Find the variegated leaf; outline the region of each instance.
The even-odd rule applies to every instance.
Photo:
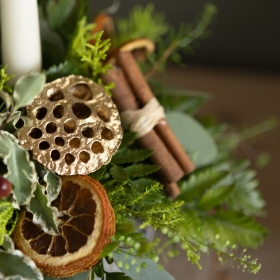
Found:
[[[5,131],[0,131],[0,154],[4,159],[4,163],[7,165],[8,173],[3,176],[10,181],[13,186],[13,196],[14,200],[13,207],[18,208],[23,205],[28,205],[31,199],[33,193],[36,189],[37,179],[37,175],[34,163],[30,160],[28,152],[23,149],[18,143],[18,140],[11,134]]]

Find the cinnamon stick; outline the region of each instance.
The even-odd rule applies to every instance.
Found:
[[[139,68],[131,52],[117,52],[117,62],[123,69],[124,73],[130,84],[135,94],[140,102],[143,106],[147,104],[154,96],[147,82]],[[170,152],[176,160],[185,173],[189,173],[194,170],[194,166],[186,153],[184,149],[174,134],[172,130],[165,119],[157,124],[154,128],[156,132],[160,137]]]
[[[148,134],[138,139],[142,146],[145,148],[154,150],[154,152],[151,156],[151,160],[156,164],[162,166],[158,173],[161,182],[165,184],[178,181],[184,175],[183,171],[167,149],[162,141],[155,132],[153,129]],[[136,98],[121,69],[116,68],[109,70],[107,74],[103,74],[102,77],[104,83],[107,84],[111,82],[115,82],[115,86],[112,91],[113,95],[112,98],[120,112],[127,110],[134,110],[138,109],[138,106]],[[178,194],[178,190],[172,190],[171,188],[170,193],[173,197]]]

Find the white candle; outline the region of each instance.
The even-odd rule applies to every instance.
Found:
[[[9,74],[15,74],[15,78],[14,81],[20,76],[32,70],[37,71],[41,71],[41,48],[40,37],[39,22],[37,0],[1,0],[1,21],[2,63],[8,65],[7,72]]]

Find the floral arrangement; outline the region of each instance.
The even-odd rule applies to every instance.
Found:
[[[258,248],[267,234],[267,230],[254,219],[263,214],[264,202],[258,190],[255,171],[250,169],[248,160],[237,160],[232,157],[232,151],[236,148],[237,142],[224,141],[228,125],[195,118],[195,113],[208,98],[207,94],[165,89],[156,79],[154,74],[163,72],[170,61],[181,63],[181,52],[190,52],[192,42],[208,34],[208,27],[217,11],[213,5],[207,5],[203,14],[195,24],[183,25],[177,30],[166,23],[163,15],[155,12],[152,5],[135,7],[127,18],[113,22],[112,18],[105,14],[98,14],[95,20],[86,18],[87,1],[47,0],[39,1],[40,25],[44,72],[31,72],[18,78],[15,84],[9,83],[12,76],[7,74],[9,66],[2,66],[0,74],[1,120],[0,137],[0,273],[1,279],[58,279],[66,277],[70,279],[174,279],[171,275],[158,265],[159,257],[176,257],[178,247],[186,251],[187,260],[199,266],[200,252],[216,251],[221,262],[235,262],[245,270],[255,273],[260,269],[260,264],[243,253],[240,257],[234,252],[238,248]],[[157,238],[151,240],[145,234],[145,229],[151,227],[169,238],[165,245]],[[149,114],[142,109],[152,100],[156,103],[150,112],[152,125],[144,119]],[[140,129],[132,128],[129,118],[141,115],[133,124],[138,127],[139,119],[144,122]],[[118,266],[117,270],[110,269],[110,265]]]

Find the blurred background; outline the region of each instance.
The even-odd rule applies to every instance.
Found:
[[[219,12],[211,26],[212,35],[208,38],[192,45],[196,54],[184,56],[184,61],[188,66],[184,69],[171,66],[161,79],[164,84],[191,90],[205,91],[211,93],[211,100],[198,112],[202,116],[214,116],[221,122],[226,122],[235,127],[250,126],[257,124],[273,117],[280,118],[280,2],[273,0],[214,0],[210,1],[217,6]],[[263,168],[259,168],[254,165],[258,173],[257,177],[260,182],[259,187],[267,204],[265,208],[267,216],[261,220],[262,224],[268,227],[270,235],[262,246],[257,250],[249,252],[253,259],[258,258],[262,266],[260,272],[255,275],[241,271],[228,265],[220,266],[214,254],[203,255],[201,263],[204,269],[200,272],[195,266],[187,262],[185,254],[181,252],[179,256],[173,259],[168,263],[163,263],[164,267],[178,280],[280,280],[279,258],[280,248],[280,174],[279,170],[280,162],[279,146],[280,142],[280,130],[277,128],[266,133],[258,138],[257,142],[253,144],[249,142],[243,143],[236,156],[242,158],[249,158],[254,162],[256,155],[265,152],[269,153],[271,159],[268,165]],[[168,22],[177,27],[183,22],[192,22],[202,13],[204,5],[209,2],[202,0],[153,0],[129,1],[123,0],[120,5],[116,16],[127,16],[129,11],[137,4],[145,5],[151,2],[155,3],[155,10],[164,13]],[[95,13],[112,5],[113,0],[91,1],[91,12]]]

